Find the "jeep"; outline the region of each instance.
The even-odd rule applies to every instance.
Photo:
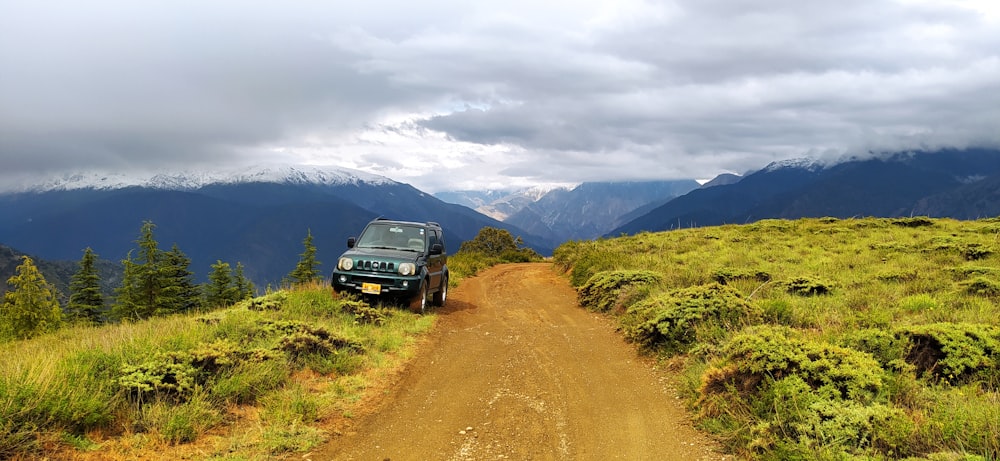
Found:
[[[331,285],[336,293],[359,293],[364,296],[401,301],[407,304],[413,312],[423,314],[426,310],[429,295],[434,306],[443,306],[447,297],[449,277],[443,232],[439,224],[432,222],[422,223],[390,220],[379,217],[367,224],[358,238],[350,237],[347,241],[348,250],[342,254],[331,277]]]

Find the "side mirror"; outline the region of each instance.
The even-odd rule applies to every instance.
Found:
[[[349,249],[354,248],[354,247],[356,244],[356,238],[354,237],[349,237],[347,240],[347,246]]]
[[[440,244],[433,244],[430,250],[430,254],[433,255],[439,255],[443,253],[443,246]]]

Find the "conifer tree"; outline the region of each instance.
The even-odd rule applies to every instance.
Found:
[[[54,287],[47,282],[30,257],[24,255],[23,263],[16,268],[16,273],[7,282],[11,289],[4,294],[4,301],[0,308],[0,319],[14,337],[21,339],[29,338],[44,332],[53,330],[59,327],[62,319],[62,312],[56,297]]]
[[[122,261],[125,268],[122,284],[117,291],[116,301],[112,309],[113,315],[119,319],[143,319],[148,317],[186,311],[197,306],[199,297],[188,268],[190,261],[176,246],[169,252],[161,251],[153,234],[154,224],[149,221],[144,221],[139,237],[135,242],[138,246],[134,260],[130,251],[128,258]]]
[[[138,264],[132,259],[132,251],[130,251],[122,262],[123,268],[123,275],[121,284],[116,290],[115,302],[112,307],[112,317],[118,320],[138,320],[146,317],[147,313],[143,311],[142,307],[138,302],[138,294],[136,293],[138,268]]]
[[[241,262],[237,262],[234,277],[234,282],[238,295],[238,300],[245,300],[253,297],[255,290],[253,283],[245,277],[243,264]]]
[[[209,275],[209,281],[205,289],[205,303],[207,308],[219,308],[228,306],[238,301],[239,294],[233,280],[231,267],[228,263],[217,260],[217,263],[212,265],[212,271]]]
[[[304,252],[300,255],[300,259],[295,269],[288,275],[287,279],[293,284],[299,284],[308,283],[319,279],[320,277],[317,267],[321,263],[316,260],[316,248],[313,244],[313,237],[311,234],[311,230],[307,230],[307,235],[303,242],[304,248]]]
[[[89,246],[85,251],[80,262],[78,271],[72,276],[70,286],[70,295],[67,307],[67,312],[72,320],[90,323],[99,323],[104,310],[104,298],[100,284],[100,278],[96,266],[97,256]]]
[[[162,262],[162,251],[158,249],[158,243],[155,239],[153,233],[155,226],[151,221],[144,221],[139,238],[136,242],[139,248],[137,256],[136,287],[135,293],[137,303],[144,314],[144,318],[154,314],[161,299],[165,276]]]
[[[199,287],[194,283],[193,274],[189,269],[191,261],[174,243],[170,251],[163,253],[161,274],[163,278],[160,298],[155,310],[156,315],[164,315],[173,313],[186,312],[198,308],[201,301]]]

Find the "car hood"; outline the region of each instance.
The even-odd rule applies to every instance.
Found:
[[[353,248],[342,254],[342,257],[350,258],[356,260],[360,259],[367,260],[373,260],[389,262],[413,262],[422,256],[421,252],[398,250],[382,249],[360,248]]]

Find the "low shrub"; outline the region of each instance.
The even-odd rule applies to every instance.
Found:
[[[164,353],[148,361],[138,364],[124,366],[118,381],[121,386],[133,401],[139,404],[153,400],[158,397],[168,397],[180,401],[186,400],[194,391],[198,381],[198,370],[191,364],[189,354],[179,353]]]
[[[761,282],[769,282],[772,278],[771,274],[763,270],[726,268],[714,271],[712,275],[713,280],[724,285],[736,280],[749,280]]]
[[[840,398],[868,402],[874,401],[882,385],[884,370],[871,355],[863,352],[822,342],[801,339],[791,329],[780,327],[761,326],[748,328],[731,339],[722,349],[723,360],[720,364],[706,372],[701,394],[717,393],[733,385],[744,394],[751,395],[759,391],[760,386],[768,380],[777,381],[794,374],[819,392]]]
[[[373,307],[363,300],[351,299],[345,299],[341,301],[340,311],[353,316],[355,321],[360,324],[366,324],[380,326],[385,324],[388,320],[389,314],[386,309]]]
[[[960,245],[959,249],[964,259],[970,261],[974,261],[984,259],[992,255],[995,252],[990,248],[984,245],[977,243],[968,243]]]
[[[909,341],[910,346],[905,358],[907,362],[915,366],[919,375],[954,384],[964,383],[978,380],[985,384],[1000,385],[1000,327],[977,324],[951,323],[936,323],[898,328],[898,333]]]
[[[908,342],[893,332],[877,328],[869,328],[849,331],[835,340],[837,345],[870,354],[875,359],[884,367],[898,367],[907,354]]]
[[[902,410],[892,407],[880,398],[885,372],[871,355],[852,349],[800,338],[793,330],[783,327],[759,326],[746,329],[721,348],[721,359],[703,373],[699,402],[702,417],[709,421],[740,414],[732,408],[743,405],[748,430],[734,433],[730,443],[734,450],[767,455],[778,459],[796,459],[837,458],[874,454],[896,454],[906,446],[913,424]]]
[[[273,311],[280,310],[282,306],[287,300],[287,294],[283,291],[278,291],[280,292],[271,293],[264,296],[253,298],[244,302],[249,310],[256,311]]]
[[[636,289],[657,283],[663,278],[660,274],[646,270],[629,270],[625,271],[608,271],[600,272],[591,277],[585,284],[578,289],[578,301],[580,305],[590,310],[601,312],[608,312],[622,305],[622,298],[626,297],[628,293]]]
[[[793,375],[773,383],[763,397],[765,402],[773,405],[773,414],[760,415],[763,419],[752,427],[750,448],[759,452],[764,452],[777,459],[845,459],[857,457],[898,457],[906,454],[909,437],[914,429],[914,424],[901,409],[880,403],[863,404],[818,393],[799,376]]]
[[[801,296],[817,296],[830,294],[833,289],[833,283],[818,280],[808,277],[800,276],[783,281],[782,285],[786,290],[789,293]]]
[[[903,227],[912,228],[933,226],[935,224],[934,220],[928,217],[909,217],[907,218],[901,218],[891,219],[890,222],[893,225]]]
[[[918,276],[917,272],[914,270],[900,270],[896,271],[887,271],[877,274],[876,277],[880,281],[888,283],[897,283],[908,282],[916,280]]]
[[[1000,296],[1000,283],[992,279],[980,276],[971,280],[960,282],[959,284],[967,294],[977,296],[989,297],[991,298]]]
[[[649,349],[659,349],[665,352],[682,352],[695,342],[716,343],[730,332],[735,331],[747,325],[758,323],[761,317],[760,309],[744,300],[737,291],[730,287],[716,283],[674,290],[642,300],[630,306],[621,320],[623,334],[629,340]]]

